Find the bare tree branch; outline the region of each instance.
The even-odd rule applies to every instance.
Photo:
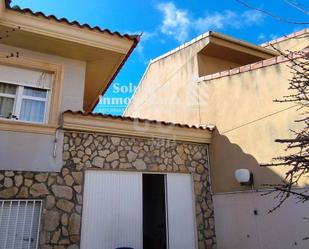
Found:
[[[275,102],[284,103],[295,103],[301,109],[306,111],[300,114],[303,117],[294,121],[300,124],[304,124],[302,129],[296,131],[292,130],[293,138],[283,139],[277,139],[276,142],[288,145],[286,146],[286,152],[292,151],[287,155],[274,158],[272,163],[261,166],[284,166],[289,167],[286,173],[283,183],[278,185],[267,185],[275,188],[268,193],[277,193],[275,197],[278,201],[274,208],[269,211],[272,212],[280,208],[289,197],[294,196],[300,202],[304,202],[309,201],[309,195],[307,190],[299,192],[294,190],[294,187],[298,186],[301,179],[305,177],[309,177],[309,110],[308,112],[309,104],[309,53],[308,49],[296,52],[287,51],[285,52],[279,51],[277,48],[273,47],[277,51],[283,56],[285,56],[289,62],[288,68],[289,67],[293,76],[289,81],[289,85],[288,89],[291,90],[291,94],[279,100],[274,100]]]
[[[303,25],[308,25],[309,23],[309,22],[304,22],[296,21],[288,19],[287,19],[283,17],[278,16],[266,10],[252,6],[241,0],[234,0],[247,8],[257,11],[258,11],[275,19],[281,22],[292,24]]]
[[[308,15],[309,13],[309,11],[306,10],[298,5],[297,3],[289,1],[290,0],[284,0],[284,2],[285,2],[289,5],[298,10]]]

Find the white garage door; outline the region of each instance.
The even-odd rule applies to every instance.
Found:
[[[85,178],[84,200],[82,226],[81,249],[114,249],[120,247],[131,247],[135,249],[142,249],[142,173],[113,172],[95,171],[87,171]]]
[[[192,187],[192,182],[191,175],[185,174],[167,174],[167,201],[168,219],[169,241],[169,249],[192,249],[196,248],[195,222],[194,207]]]
[[[81,249],[114,249],[120,247],[131,247],[135,249],[143,249],[143,199],[142,173],[127,172],[87,171],[85,177],[84,200],[82,224]],[[168,249],[196,249],[195,221],[194,206],[191,175],[183,174],[166,174],[166,192],[168,243]]]

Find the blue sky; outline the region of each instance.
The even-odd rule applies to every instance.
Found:
[[[132,0],[128,1],[120,0],[94,0],[90,1],[80,0],[66,0],[62,1],[46,0],[14,0],[12,5],[18,5],[23,8],[28,7],[35,11],[41,11],[48,15],[53,14],[60,18],[65,17],[70,20],[76,20],[83,23],[125,33],[138,34],[144,32],[142,40],[117,77],[105,95],[105,99],[122,98],[123,102],[132,95],[134,88],[138,83],[150,60],[209,30],[217,31],[257,44],[306,28],[306,26],[279,22],[259,12],[245,8],[234,0],[175,0],[171,1],[157,0]],[[309,21],[308,15],[288,5],[285,0],[249,0],[245,2],[254,6],[265,9],[279,16],[298,21]],[[95,111],[117,115],[121,115],[126,105],[109,105],[99,104]],[[309,9],[307,0],[290,0],[290,2],[297,2]]]

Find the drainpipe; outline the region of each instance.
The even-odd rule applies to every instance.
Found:
[[[211,195],[213,195],[212,187],[211,172],[211,166],[209,152],[209,144],[207,144],[207,153],[208,169],[208,174],[209,190]]]
[[[54,140],[53,153],[53,157],[56,158],[57,156],[57,146],[58,140],[60,129],[61,128],[57,128],[55,134]]]

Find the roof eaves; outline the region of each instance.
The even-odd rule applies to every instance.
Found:
[[[35,12],[28,8],[21,8],[18,6],[11,6],[11,0],[3,0],[5,1],[5,5],[7,9],[13,11],[25,14],[29,14],[36,17],[39,17],[50,20],[60,23],[63,23],[67,25],[78,27],[82,29],[86,29],[92,31],[97,31],[102,33],[106,33],[110,35],[114,35],[119,37],[120,38],[125,38],[130,40],[135,41],[139,40],[139,35],[120,34],[119,32],[113,32],[108,29],[103,29],[97,26],[92,27],[88,24],[82,24],[75,20],[76,21],[69,21],[68,19],[64,18],[59,18],[54,15],[46,15],[42,12]]]
[[[65,18],[60,19],[53,15],[49,15],[49,16],[46,15],[42,12],[33,12],[31,9],[27,8],[23,9],[17,6],[13,6],[12,8],[11,4],[10,6],[11,0],[4,0],[6,8],[11,11],[14,11],[25,14],[28,14],[32,16],[44,18],[45,19],[54,21],[58,23],[62,23],[66,25],[73,26],[83,29],[86,29],[92,31],[96,31],[102,33],[106,33],[113,36],[117,36],[120,38],[128,39],[132,41],[133,41],[133,43],[130,49],[127,53],[125,57],[116,71],[113,75],[110,80],[104,88],[102,89],[101,94],[102,95],[104,94],[123,66],[136,47],[140,40],[140,35],[119,34],[121,33],[118,32],[113,32],[108,29],[103,29],[97,26],[93,27],[87,24],[81,24],[77,21],[70,21]],[[98,97],[88,111],[92,111],[95,107],[99,100],[99,95]]]
[[[246,41],[229,36],[218,32],[210,32],[211,36],[228,41],[229,42],[254,50],[267,54],[275,56],[279,55],[277,51],[275,51],[262,47],[258,45],[253,44]]]
[[[209,37],[212,32],[213,31],[209,31],[195,38],[190,41],[183,44],[168,52],[156,58],[151,60],[150,63],[150,64],[154,63],[171,55],[183,49],[188,47],[193,44],[207,37]]]
[[[240,46],[244,46],[261,52],[273,55],[278,55],[278,53],[269,49],[253,44],[250,43],[239,39],[234,38],[219,32],[211,31],[209,31],[195,38],[188,42],[183,44],[168,52],[150,61],[150,64],[156,63],[156,62],[161,60],[183,49],[188,47],[197,42],[207,37],[211,37],[211,36],[226,40],[233,43],[239,44]]]
[[[129,117],[130,116],[117,116],[108,114],[94,113],[80,111],[76,111],[68,110],[63,113],[66,114],[78,115],[87,116],[104,118],[108,118],[110,119],[127,121],[144,123],[148,123],[158,125],[170,126],[174,126],[182,128],[196,129],[201,130],[205,130],[212,131],[213,129],[207,126],[200,126],[184,124],[176,123],[161,121],[145,119]]]
[[[200,77],[197,79],[196,83],[207,82],[225,77],[229,77],[234,75],[246,73],[252,71],[257,70],[268,67],[287,62],[297,58],[300,58],[304,55],[301,53],[308,53],[309,51],[309,46],[304,49],[300,50],[301,51],[292,52],[288,55],[281,55],[271,58],[256,62],[242,66],[223,71],[215,73]]]
[[[107,90],[114,80],[126,62],[131,55],[134,50],[137,46],[140,40],[140,36],[136,36],[138,37],[135,40],[134,38],[134,42],[129,51],[126,55],[122,62],[116,71],[107,84],[103,89],[101,92],[100,96],[96,99],[94,103],[91,107],[90,111],[92,112],[98,103],[99,101],[99,97],[104,95]]]

